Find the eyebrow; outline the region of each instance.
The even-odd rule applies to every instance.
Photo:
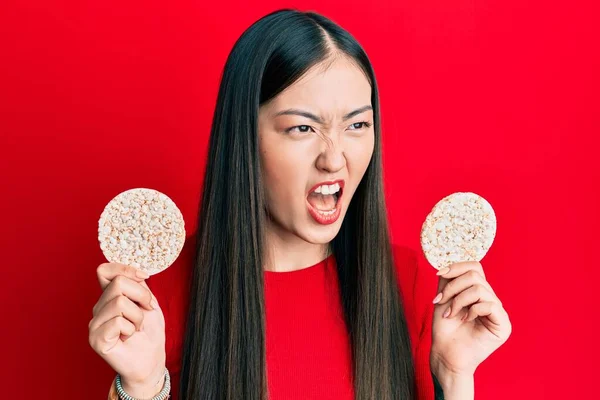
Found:
[[[324,124],[324,121],[319,117],[309,112],[297,109],[288,109],[279,112],[275,114],[275,117],[283,115],[297,115],[305,117],[310,119],[320,124]],[[347,114],[343,116],[343,122],[357,115],[369,110],[373,109],[371,105],[366,105],[364,106],[352,111]]]

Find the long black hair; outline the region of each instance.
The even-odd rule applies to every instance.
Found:
[[[352,199],[339,232],[330,245],[336,261],[346,326],[351,341],[355,398],[361,400],[409,400],[415,397],[413,358],[405,318],[394,271],[383,188],[378,90],[372,66],[364,50],[350,34],[334,22],[317,13],[283,9],[266,15],[248,28],[234,45],[224,68],[213,119],[198,222],[196,255],[182,361],[180,398],[190,400],[264,400],[268,398],[266,366],[263,249],[265,238],[266,215],[259,155],[257,124],[259,106],[274,97],[296,81],[313,66],[330,61],[341,55],[354,62],[370,81],[372,92],[371,103],[374,112],[375,146],[371,161]]]

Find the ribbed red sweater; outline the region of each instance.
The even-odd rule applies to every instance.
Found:
[[[331,399],[339,400],[354,399],[354,393],[351,383],[351,355],[348,335],[344,325],[334,256],[329,257],[316,265],[290,272],[277,272],[265,271],[266,345],[268,387],[270,400]],[[394,246],[394,256],[400,292],[404,303],[414,356],[419,400],[434,400],[434,389],[429,364],[429,353],[431,346],[431,326],[433,307],[432,300],[435,295],[436,281],[433,268],[427,268],[415,251],[401,246]],[[187,290],[194,253],[193,237],[189,237],[179,258],[169,269],[150,279],[148,283],[159,302],[166,319],[166,338],[167,364],[172,380],[172,400],[177,399],[184,325],[187,311]]]

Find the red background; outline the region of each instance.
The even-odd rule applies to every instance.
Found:
[[[321,1],[248,3],[244,1],[205,3],[198,1],[56,1],[52,2],[3,0],[0,9],[0,161],[3,213],[1,299],[3,386],[8,398],[105,398],[114,373],[88,346],[87,324],[99,293],[94,270],[103,260],[97,241],[97,220],[105,204],[119,192],[134,187],[151,187],[167,193],[182,209],[189,234],[193,232],[209,130],[222,67],[235,39],[255,20],[278,7],[291,6],[318,11],[340,23],[362,43],[375,66],[381,93],[386,183],[394,241],[418,248],[419,227],[436,201],[455,191],[473,191],[485,197],[495,208],[498,219],[497,239],[483,263],[490,281],[511,316],[514,328],[511,339],[476,371],[476,391],[478,399],[592,399],[598,370],[597,246],[596,233],[600,227],[598,147],[599,119],[599,52],[598,11],[595,2],[497,1]]]

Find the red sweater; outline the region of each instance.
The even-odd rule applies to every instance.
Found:
[[[348,336],[344,325],[334,256],[304,269],[288,272],[277,272],[265,271],[266,341],[267,372],[269,396],[271,400],[322,399],[349,400],[355,398],[351,382],[351,355]],[[399,287],[405,306],[405,313],[412,343],[415,365],[419,400],[434,400],[433,383],[429,365],[429,354],[431,343],[432,302],[437,285],[433,268],[427,266],[414,251],[402,246],[393,246]],[[194,237],[189,237],[179,258],[169,269],[149,280],[148,284],[157,298],[165,316],[167,363],[172,382],[172,400],[177,400],[184,326],[187,310],[187,292],[178,288],[187,288],[194,256]]]

